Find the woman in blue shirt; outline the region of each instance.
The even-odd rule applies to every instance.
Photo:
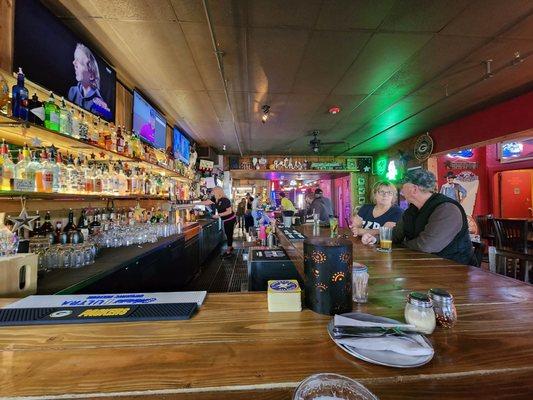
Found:
[[[400,207],[396,205],[397,199],[397,188],[392,184],[385,181],[379,181],[374,184],[372,192],[372,199],[374,204],[366,204],[361,207],[356,215],[353,216],[351,229],[355,236],[362,235],[365,233],[375,234],[379,234],[379,228],[383,226],[388,227],[394,227],[401,217],[403,211]]]

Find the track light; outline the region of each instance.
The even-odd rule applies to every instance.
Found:
[[[261,121],[263,124],[267,121],[269,116],[268,115],[270,111],[270,106],[268,105],[263,105],[262,108],[263,116],[262,114]]]
[[[484,79],[492,78],[493,76],[493,74],[491,68],[491,64],[493,61],[492,59],[488,59],[482,62],[485,64],[485,72]]]

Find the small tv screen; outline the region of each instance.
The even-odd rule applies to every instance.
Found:
[[[174,157],[178,159],[187,165],[189,165],[190,151],[190,142],[188,138],[176,127],[174,127],[173,134],[173,147]]]
[[[133,102],[133,130],[138,133],[141,139],[157,148],[162,149],[166,149],[166,119],[136,91],[134,91]]]
[[[92,113],[108,121],[114,121],[115,113],[115,96],[116,74],[113,68],[91,49],[87,43],[80,39],[65,25],[44,6],[38,0],[25,0],[15,2],[14,43],[13,69],[16,73],[21,66],[27,79],[36,83]]]

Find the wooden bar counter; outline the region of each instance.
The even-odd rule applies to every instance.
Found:
[[[447,288],[455,297],[459,318],[455,327],[448,329],[439,328],[429,337],[436,351],[433,361],[424,366],[412,369],[396,369],[370,364],[351,357],[332,342],[325,330],[329,317],[306,310],[299,313],[268,313],[265,292],[224,294],[209,294],[199,313],[189,321],[39,326],[0,328],[0,398],[107,398],[120,395],[122,399],[154,398],[159,399],[290,399],[294,389],[301,380],[314,373],[333,372],[357,379],[382,399],[533,399],[533,289],[531,285],[407,249],[394,249],[392,254],[383,254],[354,241],[354,260],[369,265],[370,279],[369,304],[353,306],[356,310],[403,320],[403,312],[406,295],[413,290],[425,291],[432,287]],[[301,268],[302,244],[292,245],[282,238],[282,243]],[[0,305],[8,304],[14,299],[2,299]],[[310,237],[309,227],[303,227],[302,231]],[[329,231],[323,228],[321,234],[327,235]]]

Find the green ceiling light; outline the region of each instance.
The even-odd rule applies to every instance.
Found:
[[[376,161],[375,170],[377,175],[380,176],[384,176],[387,172],[387,160],[388,160],[386,156],[385,156],[378,158]]]
[[[395,181],[397,177],[398,171],[395,164],[394,160],[391,160],[388,165],[387,172],[387,178],[391,181]]]

